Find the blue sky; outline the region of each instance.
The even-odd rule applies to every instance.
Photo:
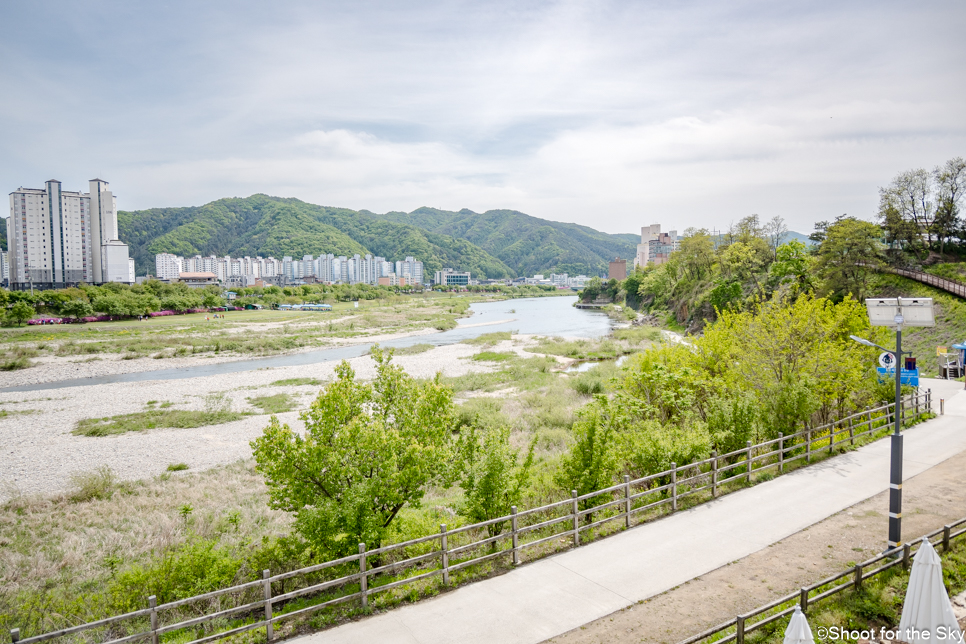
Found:
[[[539,217],[580,223],[611,232],[633,232],[643,225],[724,227],[744,215],[783,216],[796,231],[809,232],[814,221],[846,213],[872,219],[879,188],[904,169],[935,166],[966,150],[966,2],[517,2],[31,2],[11,0],[0,5],[0,173],[7,192],[57,177],[69,189],[83,189],[94,175],[110,181],[122,209],[191,205],[261,192],[328,205],[383,212],[429,206],[451,209],[515,208]]]

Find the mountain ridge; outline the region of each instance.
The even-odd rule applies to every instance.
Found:
[[[138,274],[154,271],[154,254],[168,252],[184,256],[209,255],[300,257],[322,253],[345,255],[372,253],[394,261],[411,255],[423,261],[427,273],[446,267],[471,272],[475,277],[502,278],[539,273],[562,272],[594,275],[607,272],[607,262],[615,257],[633,258],[639,236],[631,234],[611,235],[580,225],[541,219],[513,210],[493,210],[478,214],[466,208],[456,213],[422,206],[411,213],[391,212],[383,214],[310,204],[297,199],[257,194],[247,197],[222,198],[203,205],[118,212],[119,236],[130,246]],[[483,241],[489,248],[482,247],[475,239]]]

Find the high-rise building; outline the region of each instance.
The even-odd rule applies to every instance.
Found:
[[[396,266],[396,275],[401,278],[405,276],[408,284],[423,284],[423,263],[414,259],[413,257],[406,257],[405,260],[395,262]]]
[[[661,233],[661,224],[654,224],[649,226],[642,227],[641,242],[637,247],[637,252],[634,265],[644,267],[650,263],[657,265],[665,263],[672,252],[679,249],[680,245],[677,238],[677,233],[673,230],[667,233]]]
[[[11,289],[56,288],[82,283],[129,282],[130,272],[128,247],[118,240],[116,201],[106,181],[94,179],[89,182],[90,193],[64,191],[57,180],[47,181],[43,189],[18,189],[10,194],[10,216],[7,220],[7,230]]]
[[[184,258],[168,253],[161,253],[156,255],[156,265],[155,269],[156,277],[161,280],[176,280],[181,272],[190,272],[185,269],[184,262]]]

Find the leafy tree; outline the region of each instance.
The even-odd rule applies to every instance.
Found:
[[[337,379],[322,390],[310,409],[300,416],[305,425],[304,436],[273,418],[261,437],[251,442],[258,470],[265,476],[272,507],[295,513],[295,529],[326,556],[343,556],[354,552],[361,541],[375,548],[381,544],[391,523],[406,505],[418,506],[428,484],[446,482],[452,475],[451,431],[454,424],[454,408],[451,389],[440,384],[439,377],[427,382],[416,381],[391,362],[392,353],[375,347],[372,352],[378,374],[371,384],[356,382],[354,370],[344,360],[337,369]]]
[[[206,293],[202,299],[202,306],[206,308],[212,308],[224,306],[224,302],[223,298],[211,293]]]
[[[613,404],[603,395],[596,395],[593,402],[577,411],[578,418],[573,427],[574,442],[569,452],[564,456],[555,477],[556,482],[566,490],[576,490],[579,496],[611,485],[618,470],[618,462],[616,450],[617,432],[626,427],[628,419],[619,407]],[[582,502],[583,507],[589,507],[595,503],[595,499],[589,499]]]
[[[78,299],[74,299],[60,306],[60,313],[67,317],[71,317],[76,320],[85,317],[93,315],[94,311],[90,303],[84,300]]]
[[[867,288],[870,272],[881,263],[881,229],[874,224],[851,217],[843,217],[828,227],[825,241],[821,245],[818,252],[817,270],[824,280],[826,291],[836,297],[841,298],[850,293],[857,298],[862,298]]]
[[[474,522],[484,522],[510,513],[511,507],[518,504],[529,481],[534,458],[535,440],[531,444],[523,462],[519,463],[519,453],[510,446],[510,429],[507,425],[483,429],[475,423],[463,428],[457,444],[458,461],[461,474],[460,483],[465,495],[463,513]],[[487,526],[489,536],[493,537],[501,533],[505,525],[501,522]]]
[[[602,280],[598,277],[594,277],[587,283],[581,293],[581,302],[591,302],[598,298],[604,290],[604,286]]]
[[[961,157],[957,157],[946,162],[944,166],[937,167],[933,172],[933,178],[935,183],[937,201],[934,222],[934,230],[940,242],[940,256],[944,251],[946,241],[955,234],[960,225],[959,214],[959,202],[966,191],[966,161]]]
[[[812,265],[813,261],[809,254],[808,248],[801,242],[797,240],[793,240],[780,246],[776,252],[776,260],[769,269],[770,277],[776,286],[786,282],[793,283],[799,292],[806,292],[812,288]]]
[[[624,461],[624,467],[633,477],[641,477],[671,469],[671,463],[682,466],[707,457],[711,449],[711,439],[704,424],[699,422],[682,425],[662,425],[655,419],[632,425],[632,428],[619,436],[620,453]]]
[[[11,306],[9,313],[10,318],[18,325],[22,325],[29,320],[35,315],[35,310],[32,305],[24,301],[17,301]]]
[[[922,236],[926,235],[926,246],[931,244],[935,212],[932,200],[932,189],[929,173],[922,169],[900,172],[888,187],[880,189],[879,217],[885,230],[893,241],[906,244],[913,251],[922,247]]]

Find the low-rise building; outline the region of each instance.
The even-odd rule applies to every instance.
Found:
[[[214,273],[206,272],[187,272],[179,274],[178,281],[190,287],[197,288],[213,285],[218,285],[217,277]]]
[[[619,281],[625,280],[627,276],[627,261],[618,257],[614,260],[609,262],[608,279],[615,279]]]
[[[457,272],[450,268],[445,268],[440,271],[436,271],[434,277],[433,285],[452,286],[468,286],[472,275],[468,272]]]

